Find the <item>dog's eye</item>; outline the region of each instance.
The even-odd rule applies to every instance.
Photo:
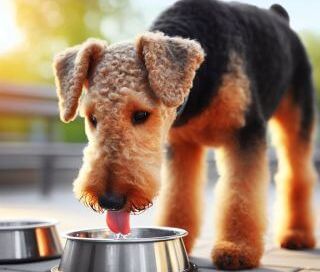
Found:
[[[150,115],[150,113],[145,111],[137,111],[133,113],[132,118],[132,123],[135,125],[144,123],[146,121]]]
[[[96,128],[97,124],[97,120],[95,116],[91,114],[90,114],[88,118],[89,118],[89,122],[90,122],[92,126]]]

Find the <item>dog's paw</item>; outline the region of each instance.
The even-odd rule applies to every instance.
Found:
[[[227,270],[231,270],[248,269],[253,268],[259,266],[260,259],[262,254],[260,249],[245,245],[236,244],[231,242],[224,241],[216,244],[212,252],[212,259],[214,263],[218,269]]]
[[[307,249],[314,248],[316,243],[316,242],[315,238],[313,234],[309,232],[301,230],[288,230],[278,239],[281,248],[292,249],[292,250]]]

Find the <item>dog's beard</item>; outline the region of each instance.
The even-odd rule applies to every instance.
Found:
[[[79,199],[80,202],[84,204],[84,206],[85,206],[92,209],[95,212],[99,213],[103,213],[104,211],[104,210],[98,203],[97,198],[88,193],[83,193]]]
[[[153,206],[153,202],[149,200],[140,201],[142,200],[136,201],[132,200],[131,202],[129,199],[128,203],[124,209],[128,211],[130,213],[135,215],[143,213],[146,210]],[[95,212],[103,214],[106,210],[99,205],[97,199],[97,197],[95,197],[88,193],[83,193],[79,200],[82,203],[87,207],[92,209]]]
[[[140,214],[149,208],[153,206],[153,202],[151,201],[150,201],[146,202],[146,203],[142,205],[141,204],[139,205],[134,204],[136,203],[131,202],[130,208],[130,212],[135,215]]]

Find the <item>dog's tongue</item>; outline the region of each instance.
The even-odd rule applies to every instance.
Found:
[[[130,213],[126,211],[121,210],[119,211],[107,211],[106,220],[106,222],[110,230],[115,233],[120,233],[125,235],[129,233],[130,231]]]

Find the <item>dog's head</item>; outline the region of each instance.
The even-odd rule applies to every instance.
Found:
[[[203,60],[204,54],[199,44],[194,41],[175,37],[171,38],[159,33],[146,33],[138,38],[135,44],[130,42],[116,44],[109,46],[104,41],[94,40],[89,40],[82,44],[64,51],[55,58],[54,66],[61,119],[67,123],[76,117],[79,106],[81,115],[85,120],[86,132],[89,142],[84,151],[83,164],[78,176],[74,183],[74,191],[77,197],[94,209],[100,211],[104,209],[125,209],[133,212],[142,210],[149,206],[157,193],[159,185],[163,146],[169,129],[176,117],[176,108],[181,105],[188,94],[196,71]],[[82,97],[82,87],[86,88]]]

